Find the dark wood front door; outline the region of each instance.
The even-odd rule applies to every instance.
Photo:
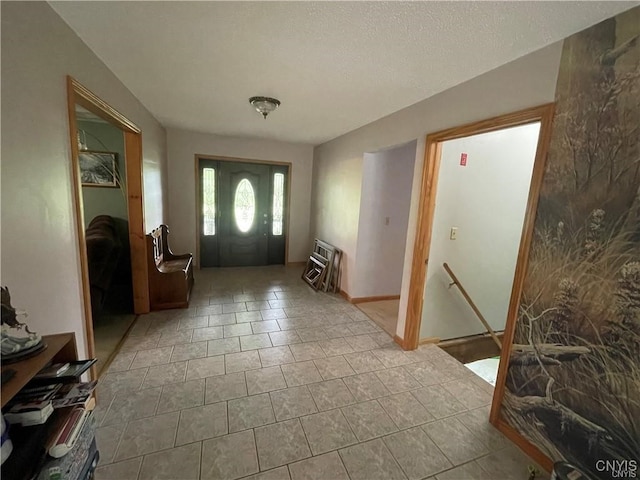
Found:
[[[200,159],[199,163],[200,181],[200,267],[223,266],[254,266],[285,263],[285,218],[286,194],[288,167],[265,164],[258,164]]]

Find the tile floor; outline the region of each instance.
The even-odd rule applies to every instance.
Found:
[[[300,280],[300,268],[260,267],[239,269],[214,269],[198,271],[190,308],[141,315],[119,353],[99,383],[97,440],[102,459],[95,475],[98,480],[201,480],[215,479],[294,480],[487,479],[527,479],[530,460],[487,423],[492,387],[436,346],[425,346],[413,352],[404,352],[362,312],[338,296],[314,292]]]
[[[93,318],[94,322],[93,327],[96,357],[101,360],[97,365],[98,373],[100,374],[116,351],[119,344],[126,334],[127,331],[136,318],[136,314],[112,314],[106,313]]]

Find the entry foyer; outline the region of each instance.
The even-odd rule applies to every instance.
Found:
[[[402,351],[387,334],[355,306],[336,295],[315,292],[302,283],[300,267],[269,266],[198,270],[190,308],[141,315],[99,384],[97,415],[97,439],[102,458],[95,477],[100,480],[151,479],[195,480],[200,479],[323,479],[525,479],[533,462],[487,422],[493,387],[436,346],[424,345],[412,352]]]

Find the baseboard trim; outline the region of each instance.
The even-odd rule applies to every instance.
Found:
[[[341,296],[345,298],[348,302],[353,303],[352,301],[352,297],[350,297],[348,293],[343,290],[340,290],[339,293]]]
[[[306,262],[287,262],[286,265],[288,267],[302,267],[306,266]]]
[[[367,297],[351,297],[348,293],[343,290],[340,290],[340,295],[344,297],[348,301],[353,304],[365,303],[370,302],[389,300],[396,300],[400,299],[400,295],[375,296]]]
[[[429,344],[439,344],[441,340],[440,339],[439,337],[426,337],[424,338],[419,340],[418,344],[420,345]]]
[[[400,346],[403,350],[407,350],[405,347],[404,339],[398,336],[399,335],[394,335],[393,338],[394,342]]]

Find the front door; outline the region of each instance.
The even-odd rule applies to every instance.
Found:
[[[272,264],[283,264],[285,260],[285,196],[288,167],[275,165],[200,159],[199,164],[201,193],[200,198],[200,267],[224,266],[254,266]]]

